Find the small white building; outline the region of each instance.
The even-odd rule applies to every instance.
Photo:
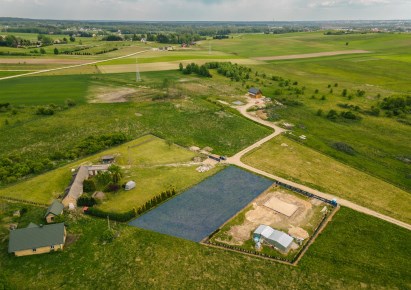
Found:
[[[290,248],[293,242],[293,238],[287,234],[283,232],[274,229],[269,226],[265,225],[261,225],[254,231],[253,236],[253,238],[255,242],[264,242],[269,244],[284,252],[287,252]]]
[[[134,181],[131,181],[127,182],[125,186],[125,190],[130,190],[136,187],[136,183]]]

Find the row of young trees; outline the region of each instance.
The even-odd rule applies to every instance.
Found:
[[[129,211],[122,213],[116,213],[104,211],[98,208],[94,207],[89,207],[85,213],[94,216],[104,218],[109,218],[116,221],[122,222],[126,222],[142,214],[161,203],[166,200],[176,195],[176,191],[174,189],[170,189],[163,192],[159,195],[153,198],[137,209],[135,208]]]

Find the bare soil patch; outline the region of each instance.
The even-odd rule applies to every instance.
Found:
[[[343,51],[322,52],[316,53],[301,54],[289,55],[276,56],[258,57],[252,59],[263,61],[280,60],[300,59],[307,58],[323,57],[328,56],[332,56],[348,54],[361,54],[370,53],[370,51],[360,50],[345,50]]]
[[[264,224],[283,231],[306,240],[309,236],[307,231],[302,227],[310,226],[311,224],[314,213],[314,207],[318,207],[322,205],[322,202],[318,200],[313,201],[304,199],[292,194],[289,194],[280,189],[276,189],[276,190],[265,193],[258,197],[252,204],[251,209],[246,212],[244,222],[239,225],[232,226],[227,233],[231,237],[230,241],[223,241],[226,243],[237,245],[242,245],[243,243],[251,238],[252,233],[259,225]],[[277,200],[282,204],[288,204],[297,208],[291,216],[287,216],[276,211],[266,206],[265,204],[276,201]]]
[[[90,98],[89,102],[92,103],[120,103],[129,101],[130,97],[136,92],[136,90],[131,88],[114,88],[100,87],[95,89],[94,93]]]

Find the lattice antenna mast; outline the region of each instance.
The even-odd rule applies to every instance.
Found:
[[[136,82],[141,82],[141,78],[139,69],[138,64],[138,60],[136,56]]]

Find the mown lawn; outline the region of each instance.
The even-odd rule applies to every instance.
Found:
[[[278,136],[247,155],[242,160],[247,164],[270,173],[302,183],[351,201],[358,203],[364,206],[400,219],[406,222],[410,223],[411,219],[411,194],[379,179],[341,163],[327,156],[312,150],[284,136]]]
[[[62,252],[50,254],[17,258],[7,254],[7,241],[0,242],[0,283],[3,287],[20,289],[31,288],[90,289],[97,285],[101,288],[109,289],[116,288],[165,288],[169,289],[196,288],[227,288],[240,289],[249,288],[250,280],[262,289],[282,288],[287,289],[358,289],[362,287],[397,289],[407,289],[411,284],[411,278],[409,274],[411,249],[408,242],[411,238],[410,232],[369,216],[360,214],[348,209],[342,208],[336,215],[333,220],[310,248],[297,267],[291,266],[217,249],[210,248],[191,242],[123,225],[110,225],[120,231],[120,236],[114,242],[103,245],[101,239],[103,231],[107,228],[107,221],[88,217],[69,219],[68,233],[75,236],[77,240]]]
[[[69,76],[33,76],[10,79],[1,81],[0,102],[8,102],[14,105],[38,105],[55,103],[53,104],[63,105],[65,101],[70,98],[74,100],[78,103],[84,103],[88,85],[88,78],[80,75],[71,75]]]
[[[133,180],[137,182],[137,187],[130,191],[121,191],[117,193],[109,194],[108,199],[101,207],[110,211],[123,212],[140,206],[153,197],[172,187],[177,191],[181,191],[199,182],[211,174],[216,173],[217,169],[202,174],[195,171],[196,166],[177,166],[178,163],[189,163],[197,154],[173,144],[167,145],[165,141],[151,135],[147,135],[122,145],[71,163],[57,169],[4,188],[0,189],[0,196],[15,198],[40,203],[47,204],[51,202],[53,198],[63,195],[64,190],[69,184],[72,174],[72,170],[83,164],[99,164],[101,156],[109,154],[116,155],[118,164],[125,167],[124,181]],[[160,165],[177,164],[173,167],[161,166]]]

